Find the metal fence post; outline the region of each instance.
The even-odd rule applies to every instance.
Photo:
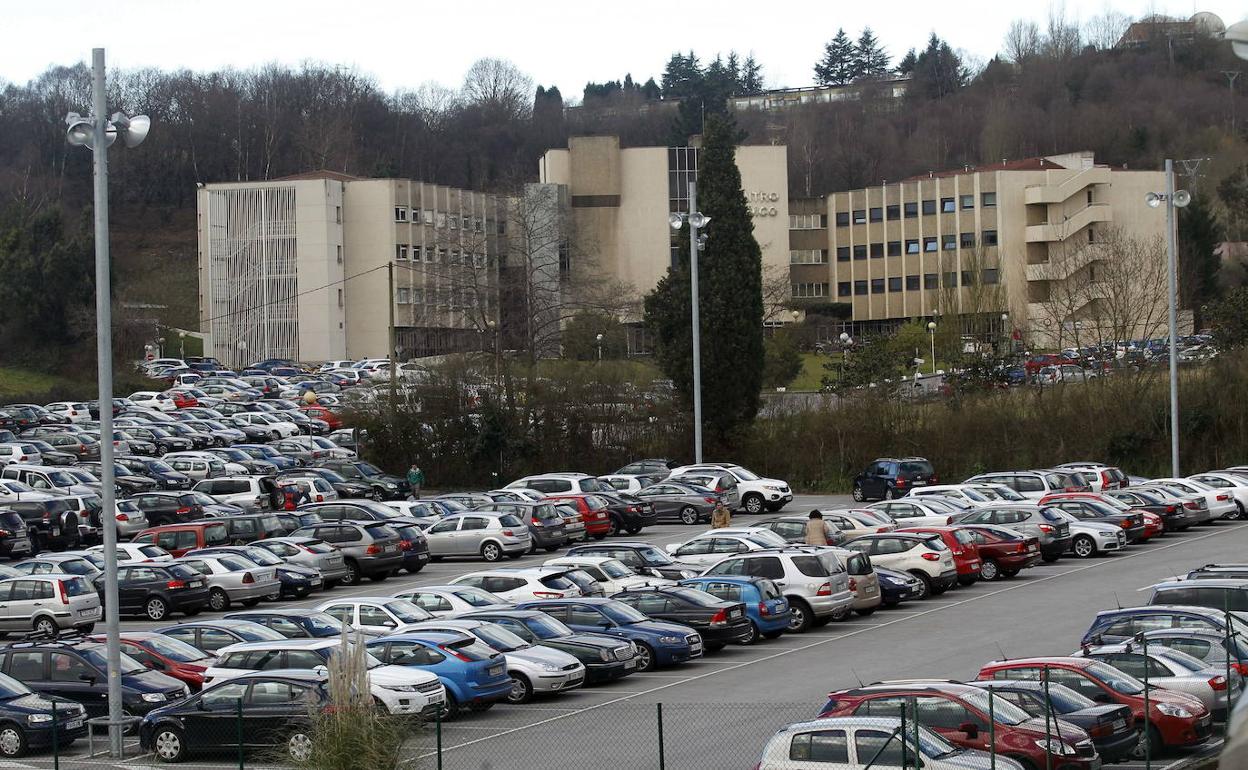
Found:
[[[923,767],[921,757],[920,726],[919,713],[917,707],[917,698],[912,700],[913,704],[913,732],[915,743],[914,749],[915,759],[915,770],[919,770]],[[904,747],[905,744],[905,736],[903,732],[902,738]]]
[[[901,737],[901,764],[902,770],[906,770],[908,766],[907,745],[905,738],[907,729],[906,712],[906,703],[901,703],[899,732]]]
[[[1051,716],[1052,705],[1051,705],[1049,685],[1049,671],[1046,667],[1043,671],[1044,675],[1043,684],[1045,703],[1045,760],[1046,770],[1052,770],[1052,757]]]
[[[54,699],[52,702],[52,727],[51,742],[53,758],[53,766],[54,770],[59,770],[59,755],[58,714],[57,703]]]
[[[443,770],[442,735],[442,710],[438,709],[436,717],[436,748],[437,770]]]
[[[238,764],[239,770],[245,770],[244,744],[243,715],[243,701],[240,697],[237,702],[236,721],[236,734],[238,753]]]
[[[988,746],[990,761],[989,766],[991,770],[996,770],[995,728],[995,713],[994,688],[988,687],[989,734]]]
[[[656,704],[658,737],[658,752],[659,770],[665,770],[666,766],[665,759],[664,732],[663,713],[662,702]]]

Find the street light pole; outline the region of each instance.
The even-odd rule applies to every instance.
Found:
[[[1165,168],[1167,204],[1166,209],[1168,280],[1169,370],[1172,477],[1180,478],[1178,387],[1177,321],[1177,239],[1175,209],[1175,187],[1173,159],[1166,159]]]
[[[669,223],[674,230],[679,230],[686,221],[690,227],[690,267],[692,344],[694,431],[695,463],[701,463],[703,454],[700,349],[700,331],[698,253],[701,249],[699,230],[709,224],[710,218],[704,216],[697,210],[696,183],[692,180],[688,182],[689,200],[689,213],[674,212],[669,217]]]
[[[934,338],[937,325],[934,321],[930,321],[927,326],[930,338],[930,342],[932,375],[937,374],[936,365],[936,360],[934,348]]]

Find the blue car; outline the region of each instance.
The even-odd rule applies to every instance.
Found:
[[[540,610],[561,621],[575,631],[609,635],[633,641],[638,650],[638,671],[647,671],[659,666],[680,664],[703,655],[702,637],[690,627],[674,623],[653,620],[637,610],[617,600],[594,597],[583,597],[571,600],[555,599],[517,603],[517,609],[533,609]]]
[[[1165,628],[1186,628],[1211,630],[1221,634],[1226,634],[1226,623],[1229,615],[1232,633],[1248,638],[1248,623],[1236,614],[1201,607],[1181,605],[1151,605],[1108,610],[1098,612],[1091,626],[1082,638],[1081,645],[1112,644],[1129,640],[1142,631],[1149,631]]]
[[[787,628],[791,614],[788,603],[773,582],[769,579],[756,577],[732,577],[717,576],[692,578],[680,581],[680,584],[699,589],[727,601],[740,602],[745,605],[746,615],[752,624],[754,637],[761,636],[770,639],[779,637]]]
[[[923,598],[924,590],[924,584],[917,578],[906,572],[879,567],[875,567],[881,593],[881,604],[885,607],[893,607],[903,602]]]
[[[447,718],[453,718],[463,709],[483,711],[507,697],[511,690],[511,681],[507,673],[505,656],[465,632],[425,631],[397,634],[372,641],[367,644],[369,653],[387,664],[419,667],[436,675],[445,687]]]

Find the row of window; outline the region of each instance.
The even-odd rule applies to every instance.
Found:
[[[837,283],[837,297],[859,296],[907,291],[930,290],[942,288],[956,288],[959,284],[959,271],[949,271],[942,274],[935,273],[915,274],[902,277],[898,276],[865,280],[843,281]],[[962,286],[974,286],[978,277],[978,282],[983,285],[998,285],[1000,278],[998,268],[984,268],[977,277],[974,271],[961,271],[960,276]],[[794,284],[795,293],[799,284]],[[795,298],[800,296],[794,293]]]
[[[396,303],[400,305],[415,304],[426,304],[450,307],[464,307],[468,308],[489,306],[488,298],[480,291],[470,288],[457,290],[453,289],[426,289],[418,287],[411,288],[399,287],[396,291]]]
[[[948,234],[938,237],[932,236],[919,239],[909,239],[904,242],[904,254],[932,253],[939,250],[952,251],[958,248],[971,249],[976,246],[976,234],[972,232],[957,234]],[[844,262],[853,259],[880,258],[886,256],[901,256],[903,252],[903,241],[890,241],[886,243],[859,244],[852,246],[837,246],[837,261]],[[980,243],[986,247],[998,245],[998,235],[996,230],[983,230]]]
[[[480,217],[474,217],[466,215],[460,216],[443,212],[438,212],[428,209],[423,210],[404,207],[394,207],[394,217],[396,222],[404,222],[421,223],[441,228],[448,227],[453,230],[461,229],[478,233],[483,233],[485,229],[495,227],[495,223],[487,221]],[[505,220],[497,220],[497,234],[505,234]]]
[[[791,250],[790,255],[790,264],[796,265],[813,264],[828,264],[828,255],[827,250],[821,249],[809,249],[807,250]]]
[[[835,217],[836,227],[848,227],[851,223],[855,225],[897,220],[903,218],[915,218],[921,215],[934,215],[938,213],[954,213],[959,210],[973,210],[975,206],[975,194],[965,194],[960,196],[909,202],[865,209],[836,212]],[[985,208],[996,207],[996,192],[985,192],[980,195],[980,205]]]
[[[815,282],[797,283],[791,284],[792,297],[796,299],[803,298],[819,298],[829,296],[829,284],[826,282],[821,283]]]
[[[794,230],[823,229],[827,227],[827,219],[826,215],[818,214],[791,214],[789,218],[789,228]]]
[[[457,265],[471,265],[476,268],[484,268],[487,264],[492,263],[493,259],[484,255],[471,253],[453,248],[448,250],[447,248],[423,247],[419,245],[396,244],[395,258],[399,261],[409,261],[409,255],[411,261]]]

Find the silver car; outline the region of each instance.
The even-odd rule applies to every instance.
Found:
[[[257,604],[266,597],[280,594],[282,588],[274,567],[263,567],[242,556],[222,554],[207,555],[187,556],[177,559],[173,562],[183,564],[205,576],[209,589],[208,607],[216,612],[224,611],[236,602],[249,607]]]
[[[61,630],[72,628],[90,632],[97,621],[102,620],[102,603],[95,587],[85,578],[79,575],[57,574],[42,574],[0,580],[0,631],[33,631],[53,637]]]
[[[488,562],[497,562],[504,557],[519,558],[529,551],[531,544],[531,535],[526,524],[511,513],[467,512],[445,517],[425,531],[432,560],[436,561],[446,557],[478,556]]]
[[[469,612],[487,610],[508,609],[513,606],[510,602],[481,588],[464,585],[438,585],[410,588],[394,593],[395,597],[407,600],[436,617],[450,617]]]
[[[782,548],[731,556],[715,564],[702,574],[709,576],[739,576],[764,577],[772,580],[784,595],[790,606],[789,632],[804,633],[816,624],[821,625],[831,620],[846,620],[852,612],[855,596],[849,587],[849,575],[835,549],[819,546],[787,546]]]
[[[1156,687],[1186,693],[1199,698],[1206,709],[1213,713],[1215,719],[1226,719],[1229,693],[1232,700],[1236,699],[1242,688],[1242,677],[1232,668],[1229,688],[1227,683],[1225,666],[1211,665],[1182,652],[1159,645],[1149,644],[1146,661],[1143,644],[1126,643],[1091,647],[1073,654],[1078,657],[1086,657],[1100,660],[1127,674]],[[1145,676],[1146,665],[1149,671]]]
[[[289,536],[263,539],[255,542],[253,546],[268,551],[292,564],[300,565],[318,569],[322,574],[326,588],[335,587],[347,574],[347,569],[342,553],[335,547],[321,540],[313,538]]]
[[[954,517],[956,524],[988,524],[1003,527],[1027,536],[1038,538],[1043,561],[1048,562],[1056,561],[1071,547],[1072,539],[1069,522],[1057,510],[1032,504],[998,504],[973,510]]]

